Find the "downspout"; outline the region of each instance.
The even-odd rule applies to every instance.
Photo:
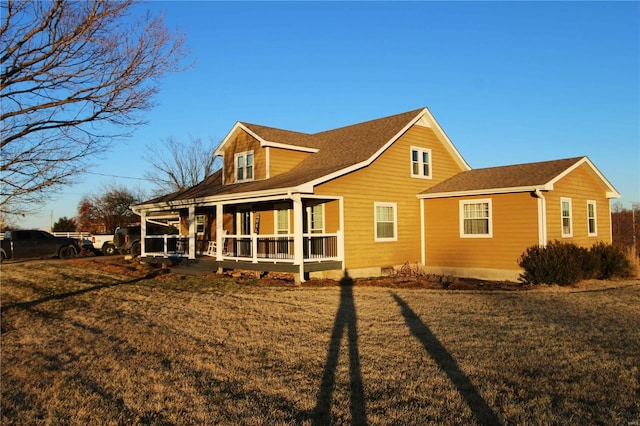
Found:
[[[546,199],[539,188],[536,188],[533,194],[537,199],[538,203],[538,223],[539,245],[541,247],[545,247],[547,242],[547,234],[546,211]]]
[[[425,223],[425,199],[419,199],[420,205],[420,219],[421,241],[421,259],[422,267],[424,268],[426,264],[426,246]]]

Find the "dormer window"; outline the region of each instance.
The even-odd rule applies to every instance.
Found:
[[[255,152],[251,151],[235,154],[235,170],[236,182],[251,181],[254,179],[254,153]]]

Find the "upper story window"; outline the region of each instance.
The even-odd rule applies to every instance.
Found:
[[[588,231],[588,236],[597,236],[597,229],[596,206],[596,201],[587,201]]]
[[[464,201],[460,201],[460,236],[467,238],[488,238],[492,237],[492,206],[491,199],[480,199],[482,200]]]
[[[431,150],[423,148],[411,147],[411,177],[430,179],[432,177]]]
[[[236,182],[249,181],[254,179],[254,151],[249,151],[247,152],[239,153],[235,154],[235,172]]]
[[[561,207],[562,229],[562,237],[572,237],[572,213],[571,198],[561,198]]]

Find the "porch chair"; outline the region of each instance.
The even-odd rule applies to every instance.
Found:
[[[216,255],[216,248],[217,246],[216,241],[209,241],[208,247],[206,252],[206,256],[212,256],[212,257]]]

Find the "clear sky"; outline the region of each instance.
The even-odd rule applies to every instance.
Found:
[[[78,177],[78,184],[67,188],[55,201],[18,223],[22,227],[47,228],[61,216],[74,217],[82,195],[99,193],[102,185],[116,183],[133,187],[152,187],[141,179],[148,166],[144,146],[173,136],[182,139],[193,137],[221,140],[238,120],[308,133],[326,130],[427,106],[468,163],[474,168],[548,160],[587,155],[618,190],[625,208],[640,200],[640,2],[193,2],[146,2],[135,7],[141,12],[164,13],[167,25],[185,32],[196,66],[163,79],[157,107],[145,115],[149,123],[136,131],[131,139],[115,144],[110,152],[94,162],[93,172],[119,177],[92,174]]]

